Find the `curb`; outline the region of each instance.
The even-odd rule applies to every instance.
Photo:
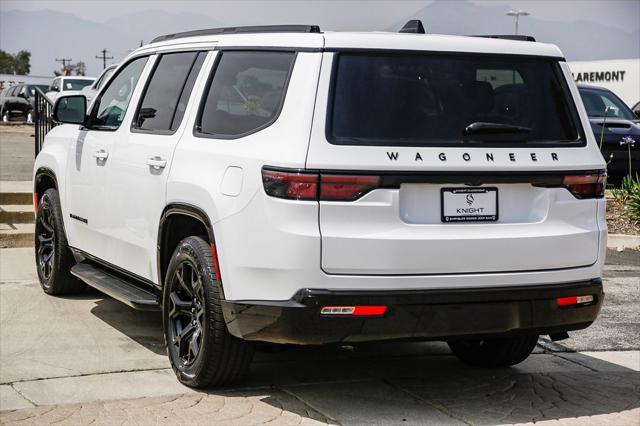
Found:
[[[620,249],[620,248],[625,249],[625,248],[638,249],[640,248],[640,235],[613,234],[608,234],[607,243],[607,248]]]

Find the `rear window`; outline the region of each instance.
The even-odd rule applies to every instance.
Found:
[[[338,53],[332,77],[332,92],[328,114],[327,137],[331,143],[349,145],[422,146],[443,146],[470,143],[493,144],[501,146],[528,144],[554,145],[581,144],[577,115],[558,63],[551,59],[520,56],[464,54],[446,55],[417,53],[399,54],[366,54]]]

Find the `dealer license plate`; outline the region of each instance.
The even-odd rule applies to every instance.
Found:
[[[498,193],[497,188],[441,188],[441,218],[442,222],[465,222],[498,221]]]

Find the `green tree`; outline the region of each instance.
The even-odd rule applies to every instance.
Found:
[[[0,49],[0,73],[25,75],[30,73],[30,52],[22,50],[15,55],[13,55]]]
[[[13,56],[3,50],[0,50],[0,73],[9,74],[13,74]]]
[[[16,74],[25,75],[30,74],[30,60],[31,54],[29,51],[21,50],[15,55],[14,60],[14,70]]]

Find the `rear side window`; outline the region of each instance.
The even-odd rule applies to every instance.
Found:
[[[240,137],[265,128],[275,121],[281,109],[295,56],[294,52],[266,52],[226,51],[221,53],[215,73],[205,96],[197,131],[202,134],[225,138]]]
[[[140,106],[137,112],[133,127],[141,130],[173,132],[178,128],[182,120],[195,80],[204,60],[205,54],[200,52],[184,52],[178,53],[165,54],[160,57],[144,92]]]
[[[417,53],[399,54],[362,54],[338,53],[332,77],[332,89],[327,124],[327,138],[331,143],[349,145],[422,146],[442,146],[472,143],[507,145],[537,144],[548,145],[583,144],[579,136],[577,114],[559,66],[553,59],[522,56],[453,54],[442,55]]]

